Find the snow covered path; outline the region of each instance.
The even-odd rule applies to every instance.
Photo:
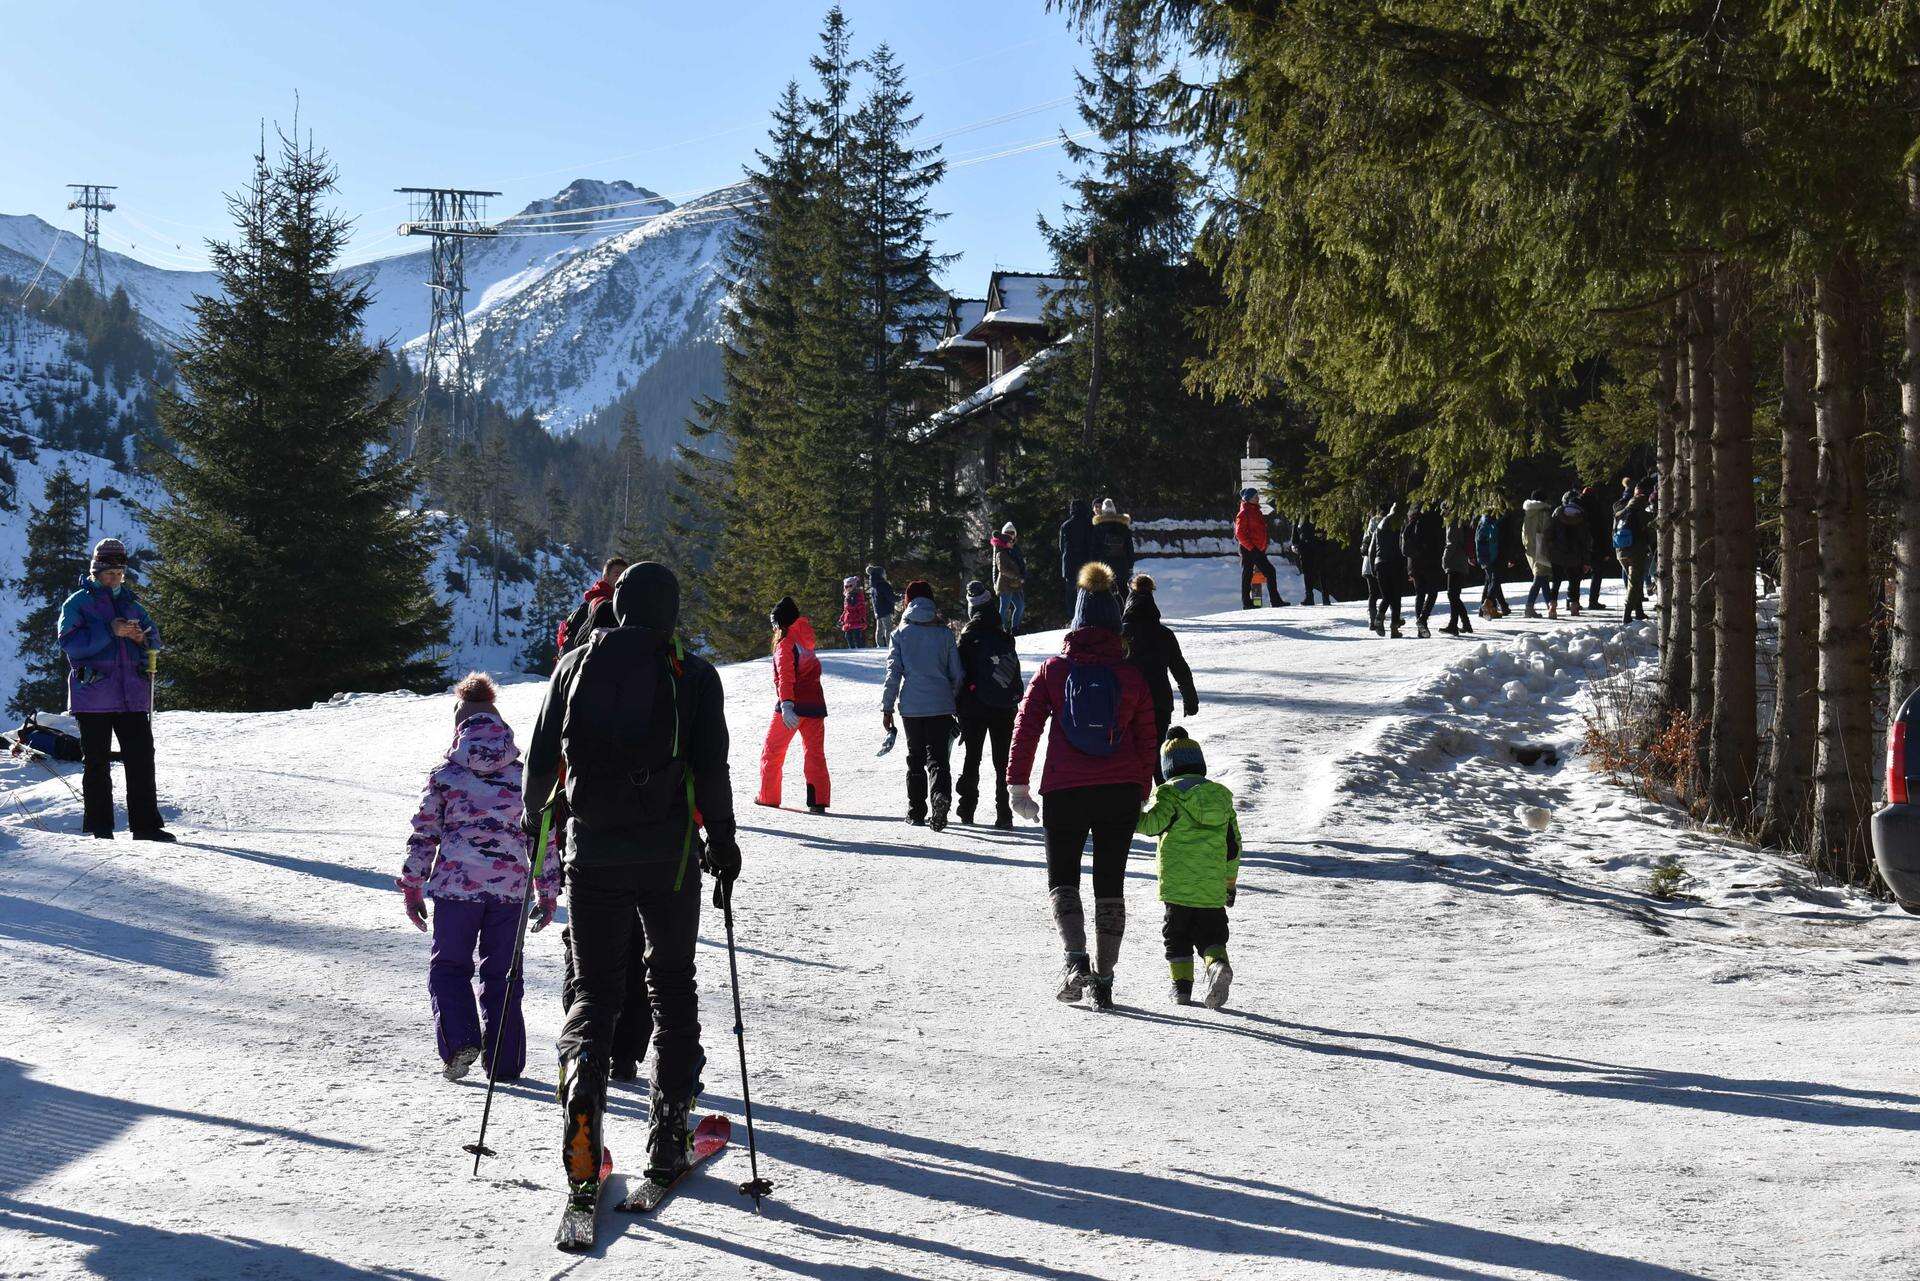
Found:
[[[764,1172],[777,1192],[757,1219],[732,1187],[747,1175],[719,920],[709,909],[702,958],[709,1108],[733,1112],[740,1142],[651,1221],[604,1215],[602,1248],[576,1261],[549,1247],[560,1181],[549,1047],[559,1024],[557,929],[530,939],[530,1069],[496,1106],[485,1176],[467,1175],[484,1082],[438,1079],[425,989],[426,949],[391,889],[412,804],[452,720],[446,698],[364,697],[294,714],[160,716],[162,798],[186,842],[172,849],[41,834],[7,801],[0,832],[0,1278],[508,1278],[594,1276],[1014,1277],[1847,1278],[1915,1276],[1919,1108],[1910,968],[1920,953],[1920,924],[1690,834],[1572,764],[1532,774],[1488,748],[1508,722],[1534,739],[1576,735],[1571,682],[1543,679],[1537,706],[1459,705],[1464,640],[1381,642],[1365,631],[1360,606],[1199,618],[1178,625],[1203,695],[1191,728],[1241,802],[1249,852],[1233,921],[1234,1005],[1221,1013],[1168,1005],[1150,860],[1137,857],[1114,1016],[1060,1007],[1038,832],[906,827],[900,755],[875,759],[880,653],[826,654],[835,814],[742,809],[741,968]],[[726,670],[737,798],[747,801],[771,698],[764,663]],[[1694,903],[1656,903],[1632,879],[1656,851],[1696,857],[1715,892]],[[630,1168],[644,1136],[644,1094],[623,1092],[613,1105],[608,1142]],[[64,832],[78,809],[60,786],[0,783]],[[1554,806],[1554,826],[1532,835],[1512,819],[1516,799]],[[524,736],[541,687],[509,688],[508,717]],[[1563,629],[1511,619],[1477,641]],[[1028,637],[1029,670],[1055,636]]]

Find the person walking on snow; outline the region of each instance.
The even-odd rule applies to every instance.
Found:
[[[865,567],[869,603],[872,611],[873,642],[876,647],[887,644],[894,626],[894,616],[897,594],[892,584],[888,581],[884,567],[877,564],[871,564]]]
[[[782,800],[784,763],[791,740],[797,732],[803,742],[806,803],[809,813],[824,814],[830,805],[831,781],[824,748],[824,720],[827,714],[822,685],[822,667],[816,652],[816,638],[809,619],[802,615],[792,596],[784,596],[769,614],[773,630],[773,678],[777,701],[764,740],[757,805],[778,808]]]
[[[1441,630],[1451,635],[1471,634],[1473,630],[1469,614],[1462,600],[1461,592],[1466,587],[1473,562],[1473,525],[1465,519],[1446,522],[1442,565],[1450,611],[1449,623]]]
[[[1364,525],[1360,541],[1360,558],[1359,571],[1367,591],[1368,619],[1369,629],[1380,635],[1385,635],[1383,616],[1384,596],[1378,574],[1378,548],[1379,532],[1385,514],[1376,510],[1369,514]]]
[[[1277,584],[1277,574],[1268,553],[1270,536],[1266,517],[1259,506],[1257,489],[1250,487],[1242,490],[1240,507],[1234,521],[1234,532],[1241,565],[1241,596],[1243,609],[1253,609],[1257,603],[1252,580],[1256,571],[1263,575],[1270,603],[1274,608],[1290,604],[1281,598]]]
[[[1081,570],[1075,615],[1060,654],[1046,660],[1028,686],[1017,715],[1008,770],[1010,801],[1015,812],[1044,826],[1051,905],[1066,959],[1058,999],[1071,1003],[1088,994],[1097,1010],[1112,1009],[1114,973],[1126,924],[1124,884],[1127,857],[1140,807],[1151,786],[1156,748],[1151,694],[1137,668],[1126,661],[1111,569],[1097,561]],[[1090,836],[1093,844],[1094,954],[1091,966],[1080,888],[1082,857]],[[1030,781],[1043,733],[1048,739],[1039,790],[1044,806],[1033,797]]]
[[[1102,499],[1093,519],[1093,559],[1108,565],[1115,576],[1117,596],[1122,607],[1126,604],[1135,558],[1135,549],[1130,516],[1120,512],[1112,498]]]
[[[529,842],[523,830],[522,756],[496,706],[497,688],[487,675],[472,672],[455,687],[454,741],[431,774],[413,821],[406,859],[395,886],[401,890],[409,919],[423,932],[429,929],[428,899],[432,899],[429,989],[439,1054],[446,1080],[461,1080],[484,1053],[503,1080],[518,1080],[525,1067],[526,1043],[520,978],[508,983],[530,868]],[[559,890],[558,857],[546,859],[535,887],[537,896],[530,928],[537,933],[552,919]],[[473,988],[477,954],[480,991],[477,1013]]]
[[[1570,490],[1565,493],[1549,524],[1547,541],[1552,574],[1548,605],[1548,618],[1557,618],[1557,600],[1562,583],[1568,587],[1567,605],[1569,616],[1580,617],[1580,590],[1583,570],[1591,553],[1587,519],[1579,504],[1577,492]]]
[[[1383,625],[1391,618],[1391,632],[1385,633],[1394,639],[1403,638],[1402,597],[1407,585],[1408,569],[1402,543],[1403,531],[1396,526],[1398,504],[1390,504],[1382,514],[1373,536],[1375,570],[1382,598],[1379,622]]]
[[[1421,507],[1411,510],[1402,533],[1402,548],[1415,589],[1415,614],[1418,637],[1430,637],[1429,621],[1440,591],[1446,582],[1444,566],[1445,536],[1444,523],[1438,510]]]
[[[1523,549],[1533,577],[1524,614],[1530,618],[1539,618],[1535,602],[1544,593],[1551,608],[1554,600],[1552,552],[1549,543],[1549,534],[1553,521],[1554,505],[1545,500],[1542,491],[1537,490],[1523,503],[1522,536]]]
[[[958,694],[965,680],[953,632],[936,615],[931,586],[924,580],[914,580],[905,591],[906,607],[890,645],[883,694],[883,726],[888,733],[895,732],[895,707],[906,723],[908,822],[941,831],[947,823],[951,795],[950,753]]]
[[[1652,530],[1648,507],[1650,485],[1644,480],[1637,488],[1628,492],[1615,509],[1612,543],[1618,552],[1628,592],[1623,607],[1622,622],[1645,620],[1644,593],[1646,562],[1653,545]]]
[[[990,539],[992,584],[998,598],[1003,630],[1009,635],[1016,635],[1024,614],[1024,581],[1026,574],[1024,556],[1017,547],[1018,532],[1012,521],[1004,524],[998,535]]]
[[[126,777],[128,826],[134,840],[170,842],[176,838],[165,829],[158,807],[152,722],[153,693],[151,659],[160,647],[159,629],[127,583],[127,551],[117,538],[102,538],[92,550],[89,579],[63,602],[59,613],[58,639],[68,663],[68,709],[79,725],[83,758],[83,831],[96,838],[113,839],[114,825],[111,760],[116,739]]]
[[[995,828],[1011,829],[1013,825],[1006,776],[1015,712],[1023,690],[1021,666],[1012,634],[1003,626],[1002,615],[984,584],[974,583],[969,594],[970,616],[957,641],[957,651],[965,679],[957,699],[960,734],[964,749],[963,761],[956,788],[956,815],[965,825],[974,823],[979,797],[979,774],[983,744],[990,743],[995,800]]]
[[[556,639],[557,655],[562,655],[584,643],[595,628],[611,628],[614,624],[611,607],[612,587],[629,563],[624,559],[615,556],[604,562],[600,577],[584,591],[582,602],[559,626]]]
[[[1325,587],[1324,557],[1326,549],[1325,540],[1309,518],[1302,516],[1294,521],[1293,543],[1303,581],[1303,603],[1311,606],[1317,588],[1323,606],[1333,602]]]
[[[1185,717],[1197,715],[1200,703],[1191,670],[1184,657],[1176,634],[1164,624],[1155,596],[1156,584],[1150,575],[1137,575],[1122,619],[1121,634],[1128,659],[1140,671],[1148,687],[1154,711],[1156,744],[1171,723],[1173,707],[1173,682],[1178,681]],[[1155,783],[1162,782],[1156,758]]]
[[[1166,781],[1156,788],[1151,806],[1138,817],[1137,832],[1158,838],[1156,858],[1160,901],[1164,904],[1163,931],[1175,1005],[1191,1005],[1194,985],[1194,956],[1197,951],[1205,967],[1204,1005],[1219,1010],[1228,999],[1233,973],[1227,951],[1229,936],[1228,908],[1235,902],[1242,844],[1231,790],[1206,778],[1206,762],[1200,745],[1177,726],[1170,727],[1159,756]]]
[[[867,597],[859,576],[849,576],[843,580],[843,609],[839,619],[839,625],[848,649],[866,648],[866,636],[871,620]]]
[[[1610,530],[1600,516],[1609,508],[1599,486],[1588,486],[1579,492],[1578,502],[1585,515],[1589,549],[1586,564],[1591,580],[1587,608],[1596,611],[1608,608],[1601,603],[1600,596],[1601,584],[1607,572],[1607,561],[1614,559]],[[1576,588],[1576,603],[1579,594]]]
[[[1484,575],[1481,615],[1487,618],[1501,618],[1511,612],[1505,599],[1500,577],[1500,564],[1502,549],[1502,522],[1496,513],[1489,511],[1480,516],[1475,532],[1475,558]]]
[[[626,995],[631,948],[643,937],[647,953],[647,982],[655,1023],[646,1177],[669,1184],[687,1165],[690,1140],[688,1116],[702,1084],[695,955],[703,868],[728,887],[741,871],[728,762],[729,744],[721,680],[709,661],[688,652],[675,634],[679,608],[679,581],[665,565],[642,561],[623,572],[612,597],[617,625],[561,659],[549,682],[526,759],[527,827],[538,827],[538,799],[550,796],[564,757],[570,810],[568,902],[576,989],[559,1042],[560,1076],[557,1091],[564,1109],[561,1153],[573,1207],[589,1213],[598,1200],[604,1106],[615,1029]],[[704,850],[695,824],[705,826]]]
[[[1095,559],[1093,552],[1093,507],[1089,500],[1075,499],[1070,501],[1068,518],[1059,528],[1059,569],[1065,597],[1065,610],[1070,616],[1075,608],[1078,589],[1076,585],[1081,567]]]

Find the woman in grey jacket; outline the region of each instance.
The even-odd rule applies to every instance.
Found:
[[[931,586],[924,580],[913,580],[905,590],[906,607],[890,641],[883,697],[883,727],[893,733],[896,705],[904,722],[907,742],[908,822],[938,831],[946,827],[951,793],[950,746],[954,731],[958,694],[965,680],[954,633],[936,617]]]

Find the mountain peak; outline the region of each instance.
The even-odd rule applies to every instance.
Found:
[[[608,181],[578,177],[553,196],[533,201],[520,212],[520,217],[585,212],[596,218],[641,216],[654,213],[663,213],[674,208],[672,202],[650,190],[622,180]]]

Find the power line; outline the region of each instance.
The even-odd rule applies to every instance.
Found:
[[[67,185],[76,193],[67,208],[84,210],[84,242],[81,260],[75,274],[84,275],[90,262],[93,269],[95,292],[104,296],[104,277],[99,245],[99,213],[113,211],[116,207],[108,193],[118,188],[110,185],[78,183]]]

